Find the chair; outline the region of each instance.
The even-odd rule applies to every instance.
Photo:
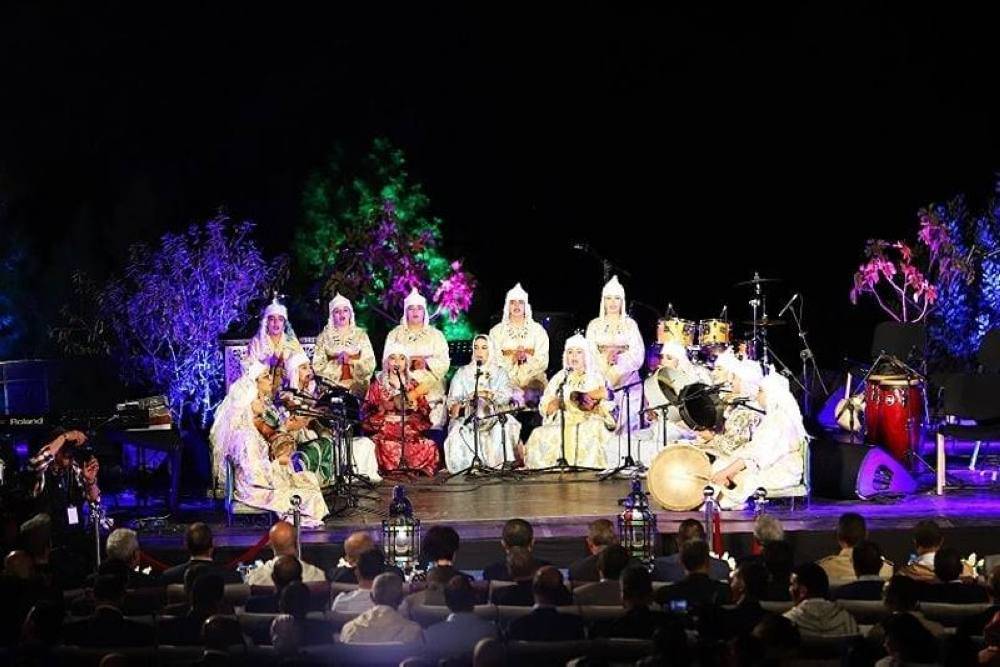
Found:
[[[803,461],[803,476],[799,483],[786,487],[771,489],[767,489],[767,496],[768,500],[785,499],[790,500],[790,509],[794,511],[796,499],[804,498],[808,509],[810,500],[811,458],[811,452],[810,448],[811,438],[807,437],[800,442],[800,451]]]
[[[936,621],[948,627],[956,627],[967,617],[983,613],[991,608],[991,603],[960,604],[938,603],[932,603],[922,602],[919,607],[927,619]]]
[[[882,601],[856,600],[837,600],[837,602],[855,618],[858,624],[873,625],[878,623],[891,614]]]
[[[239,518],[243,518],[251,526],[270,526],[272,522],[271,511],[251,507],[235,499],[235,473],[233,461],[227,456],[225,460],[226,471],[224,504],[227,518],[227,525],[231,527]]]
[[[316,647],[307,647],[302,650],[303,655],[308,658],[314,658],[339,667],[382,665],[388,667],[394,667],[407,658],[421,655],[423,651],[423,645],[419,643],[415,644],[397,643],[371,644],[346,644],[338,642],[328,646]]]
[[[506,650],[507,664],[519,665],[528,664],[542,664],[546,665],[563,664],[577,657],[595,655],[598,649],[596,642],[587,640],[577,640],[575,641],[508,641],[505,646]]]
[[[996,400],[1000,393],[1000,374],[988,375],[960,374],[950,377],[944,389],[944,403],[943,408],[945,415],[956,420],[973,420],[974,424],[946,423],[937,428],[936,441],[936,495],[943,495],[944,491],[946,471],[946,454],[945,449],[946,439],[974,441],[978,444],[973,453],[973,468],[979,451],[979,443],[1000,440],[1000,400]]]

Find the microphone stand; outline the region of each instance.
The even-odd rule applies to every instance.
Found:
[[[801,385],[803,389],[802,404],[803,414],[807,419],[811,414],[812,385],[813,387],[812,377],[818,378],[824,397],[829,393],[816,362],[814,353],[810,347],[806,337],[806,333],[803,329],[801,314],[792,306],[789,310],[793,317],[803,349],[799,352],[802,363],[801,376]],[[810,362],[812,366],[812,375],[810,375]]]
[[[482,362],[477,360],[477,364],[474,376],[474,388],[473,395],[469,404],[471,413],[458,428],[466,426],[471,423],[473,431],[473,457],[469,465],[463,469],[448,475],[442,483],[446,482],[455,477],[462,475],[470,478],[477,475],[486,476],[503,476],[509,472],[503,469],[497,470],[486,465],[480,455],[480,424],[482,420],[478,413],[480,400],[479,391],[479,382],[482,375]],[[498,421],[501,429],[503,439],[504,425]],[[504,449],[504,457],[506,460],[506,453]]]
[[[646,466],[640,462],[637,463],[632,457],[631,434],[630,391],[632,387],[643,385],[643,380],[640,380],[612,389],[612,393],[624,392],[626,411],[626,436],[627,446],[626,455],[619,465],[608,471],[598,475],[599,481],[605,481],[619,474],[624,471],[629,471],[641,474],[647,470]]]
[[[568,472],[598,472],[597,468],[582,466],[575,464],[570,464],[566,457],[566,429],[565,414],[566,410],[565,399],[565,386],[569,377],[570,369],[563,369],[564,376],[558,388],[560,421],[560,455],[555,464],[547,467],[538,469],[532,472],[539,473],[558,473],[560,474]],[[577,441],[577,449],[581,443]],[[575,459],[578,460],[578,450]]]
[[[400,371],[397,368],[396,373],[399,385],[401,411],[400,432],[400,444],[401,448],[400,455],[397,466],[394,470],[387,471],[387,476],[396,475],[403,475],[411,478],[417,475],[423,474],[423,471],[411,468],[406,461],[406,430],[407,408],[407,388]]]

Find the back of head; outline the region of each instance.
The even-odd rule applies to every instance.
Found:
[[[112,531],[107,538],[106,547],[106,552],[108,560],[119,560],[130,564],[139,549],[139,545],[136,532],[127,528],[119,528]]]
[[[204,573],[196,577],[191,588],[191,601],[194,608],[201,610],[215,610],[224,600],[224,581],[221,575],[211,571],[210,568],[204,568]]]
[[[938,642],[928,629],[914,615],[907,613],[891,614],[883,623],[885,634],[885,645],[890,655],[906,663],[932,664],[937,662]]]
[[[734,576],[739,577],[742,582],[744,593],[747,597],[757,600],[763,599],[767,593],[770,574],[768,570],[762,563],[753,561],[739,565]]]
[[[651,574],[645,567],[639,566],[630,566],[625,568],[620,577],[623,600],[635,603],[643,603],[648,604],[653,592]]]
[[[700,521],[693,519],[685,519],[679,523],[677,538],[677,543],[678,553],[682,550],[684,544],[693,540],[698,540],[705,541],[706,537],[704,526]]]
[[[621,574],[628,565],[630,558],[628,550],[619,545],[611,545],[602,550],[599,554],[597,560],[597,566],[598,570],[605,579],[617,581],[620,578]]]
[[[125,582],[122,577],[112,574],[99,574],[95,580],[93,592],[96,600],[99,604],[107,604],[115,606],[120,606],[125,596]]]
[[[515,547],[522,547],[530,549],[533,542],[533,529],[530,523],[522,519],[511,519],[506,522],[502,534],[502,539],[504,546],[508,549]]]
[[[563,578],[561,573],[557,568],[550,566],[546,566],[539,569],[534,576],[532,588],[536,604],[557,605],[565,592]]]
[[[269,542],[275,556],[293,555],[297,555],[297,545],[294,527],[289,523],[285,521],[279,521],[273,524],[269,532]]]
[[[513,547],[509,549],[506,560],[510,575],[513,580],[522,580],[529,579],[534,575],[536,564],[532,555],[529,549],[525,547]]]
[[[452,528],[448,526],[431,526],[424,534],[421,540],[422,561],[434,563],[439,560],[453,560],[460,545],[460,539],[458,533]]]
[[[24,580],[29,579],[34,575],[34,560],[30,554],[24,550],[14,550],[7,554],[4,561],[4,573],[15,578]]]
[[[51,517],[47,514],[41,513],[35,515],[23,523],[19,529],[19,538],[24,548],[37,560],[45,557],[51,547],[52,527]]]
[[[936,522],[931,520],[922,520],[915,526],[913,539],[915,546],[919,549],[927,551],[937,549],[942,545],[943,537],[940,528]]]
[[[242,630],[236,618],[220,615],[213,615],[207,619],[202,626],[202,638],[205,648],[209,650],[224,651],[234,645],[240,645],[244,644]]]
[[[65,614],[62,606],[50,600],[41,599],[37,601],[30,611],[25,621],[24,627],[27,634],[33,639],[45,645],[52,646],[59,642],[62,631],[63,620]]]
[[[761,545],[766,545],[772,542],[780,541],[784,540],[784,529],[779,519],[772,515],[766,514],[761,514],[756,518],[753,530],[753,536]]]
[[[705,572],[709,568],[710,560],[709,549],[707,543],[702,540],[691,540],[683,545],[681,552],[681,562],[684,568],[688,572]]]
[[[918,583],[909,577],[901,575],[895,575],[889,581],[884,590],[884,604],[891,612],[904,612],[916,610],[918,606]]]
[[[590,544],[596,547],[606,547],[618,542],[614,527],[611,521],[606,519],[599,519],[590,523],[588,529],[588,537]]]
[[[98,568],[98,575],[104,575],[117,577],[121,581],[123,589],[126,586],[130,570],[129,566],[124,561],[113,559],[103,561]]]
[[[359,580],[371,581],[385,570],[385,559],[381,550],[376,547],[362,553],[357,557],[356,564],[356,569]]]
[[[378,575],[373,582],[372,593],[372,600],[377,605],[385,605],[393,608],[397,608],[403,600],[403,581],[397,574],[390,572]]]
[[[196,522],[188,526],[185,535],[185,541],[187,550],[192,557],[207,557],[210,553],[213,547],[213,537],[210,529],[208,525],[202,522]]]
[[[308,613],[310,597],[310,592],[307,586],[300,581],[294,581],[285,586],[280,595],[279,602],[279,611],[283,614],[288,614],[292,616],[296,619],[304,619]]]
[[[464,576],[460,575],[455,575],[444,585],[444,595],[446,603],[450,611],[454,613],[469,612],[473,611],[476,599],[476,595],[470,581]]]
[[[859,514],[851,512],[842,514],[839,518],[836,534],[838,542],[852,548],[867,537],[867,532],[865,519]]]
[[[272,580],[276,588],[280,590],[289,584],[296,581],[302,582],[302,566],[299,560],[295,556],[285,555],[278,558],[274,565],[272,572]]]
[[[824,569],[816,563],[810,562],[798,565],[792,570],[797,582],[797,586],[801,589],[804,589],[804,594],[799,594],[806,598],[820,598],[825,599],[829,597],[829,579]]]
[[[752,629],[752,636],[760,640],[769,650],[773,650],[778,653],[785,653],[797,649],[801,641],[801,637],[798,629],[792,621],[782,615],[768,614]]]
[[[459,570],[450,565],[442,565],[431,568],[427,575],[427,589],[442,590],[453,577],[460,574]]]
[[[794,565],[794,551],[790,543],[782,540],[766,543],[763,548],[762,555],[764,563],[773,578],[787,578],[790,574]]]
[[[350,563],[356,563],[361,554],[372,549],[376,546],[374,541],[370,533],[358,531],[348,536],[344,543],[345,557]]]
[[[881,550],[878,544],[869,540],[861,540],[852,548],[852,563],[856,577],[867,576],[875,576],[879,575],[883,563]]]
[[[956,549],[949,547],[943,547],[936,552],[934,559],[934,568],[935,576],[942,582],[951,582],[959,579],[963,570],[963,564],[960,555]]]

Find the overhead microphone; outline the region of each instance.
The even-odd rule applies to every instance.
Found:
[[[795,293],[791,298],[779,312],[777,316],[780,319],[791,306],[794,302],[800,298],[800,293]]]

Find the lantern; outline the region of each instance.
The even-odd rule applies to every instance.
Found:
[[[387,564],[398,567],[405,572],[412,570],[418,557],[420,545],[420,521],[413,516],[412,504],[406,496],[405,488],[401,485],[396,485],[393,490],[393,497],[389,507],[389,518],[382,521],[383,546],[385,551]]]
[[[631,484],[631,492],[620,502],[625,506],[618,518],[618,527],[619,541],[632,557],[648,565],[652,563],[654,556],[656,534],[656,516],[650,511],[647,499],[647,493],[642,490],[642,484],[639,476],[633,476]]]

